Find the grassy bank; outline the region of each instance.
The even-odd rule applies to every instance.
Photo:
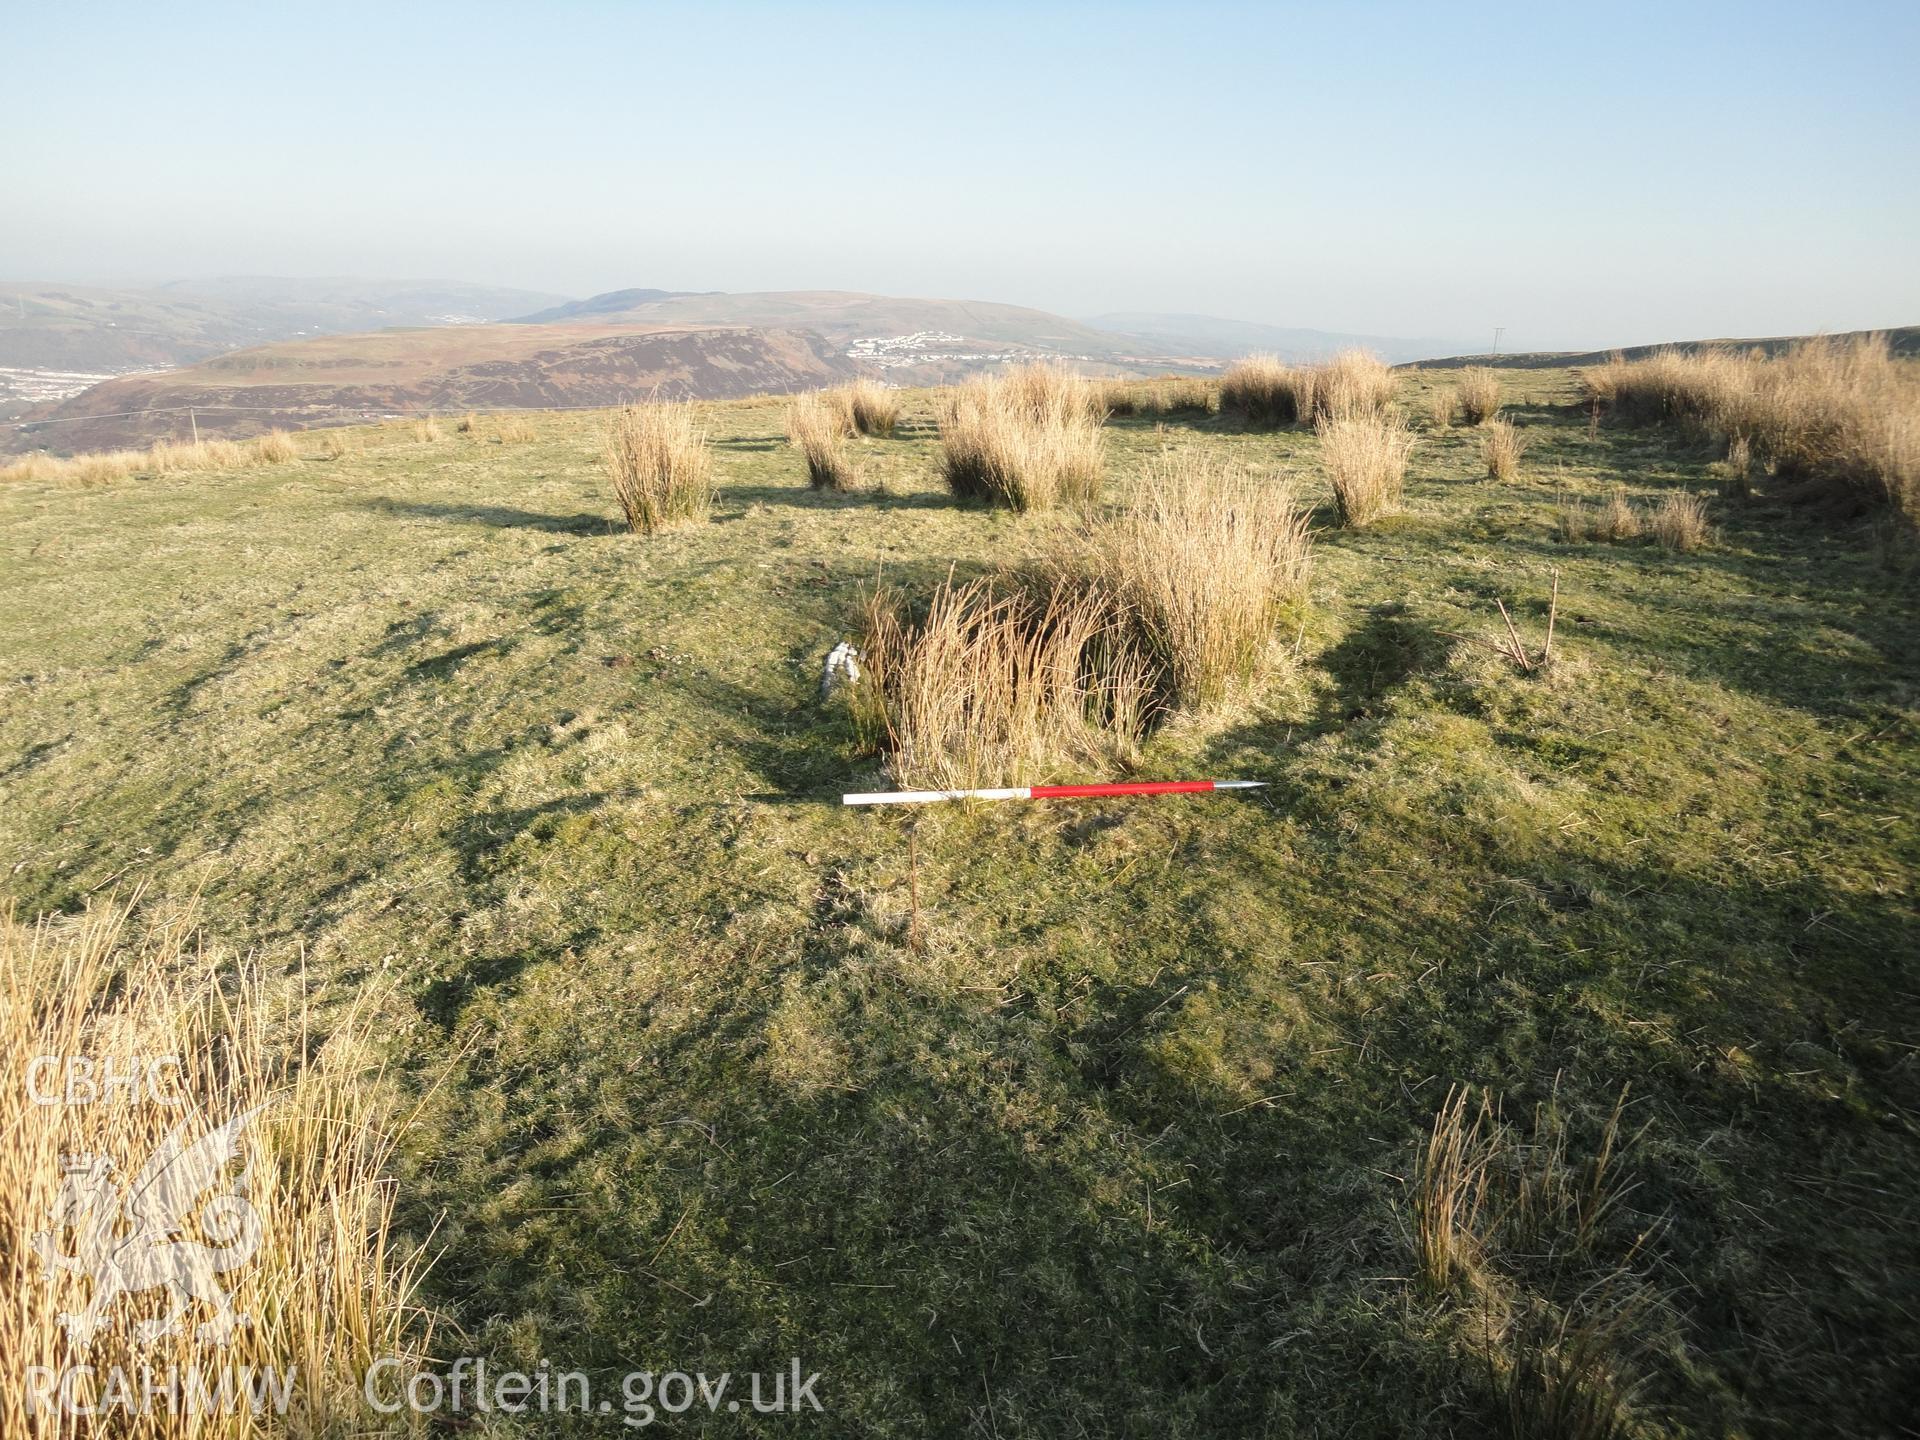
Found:
[[[1632,1333],[1609,1333],[1629,1434],[1868,1434],[1908,1423],[1920,1300],[1912,1253],[1920,1153],[1915,920],[1920,654],[1911,543],[1768,500],[1719,498],[1715,453],[1668,432],[1591,426],[1569,374],[1502,374],[1504,412],[1529,438],[1514,479],[1492,481],[1474,429],[1418,432],[1397,514],[1341,530],[1311,429],[1247,430],[1232,414],[1118,418],[1105,427],[1107,500],[1119,504],[1168,444],[1289,477],[1317,514],[1310,601],[1288,665],[1256,696],[1153,734],[1139,773],[1271,779],[1261,798],[850,814],[836,797],[884,783],[841,706],[818,701],[818,666],[876,578],[917,593],[1047,550],[1076,518],[960,504],[942,483],[933,396],[909,396],[893,437],[851,439],[860,488],[812,490],[777,401],[702,406],[718,490],[709,521],[643,538],[627,534],[604,482],[601,417],[537,418],[523,443],[387,436],[331,457],[85,488],[32,479],[0,487],[0,875],[25,914],[137,884],[201,898],[207,928],[344,994],[385,973],[410,1006],[400,1062],[447,1080],[401,1156],[400,1218],[441,1252],[426,1294],[467,1347],[503,1365],[775,1371],[801,1356],[837,1434],[1446,1434],[1498,1429],[1542,1387],[1539,1315],[1588,1325],[1596,1285],[1635,1295]],[[1521,1148],[1560,1133],[1573,1156],[1593,1155],[1623,1088],[1622,1199],[1592,1231],[1491,1240],[1443,1287],[1422,1282],[1411,1191],[1430,1128],[1456,1083],[1497,1094]],[[1616,493],[1649,511],[1680,490],[1710,497],[1700,549],[1562,538],[1561,512]],[[1528,674],[1501,658],[1500,600],[1537,653],[1557,573],[1555,661]]]

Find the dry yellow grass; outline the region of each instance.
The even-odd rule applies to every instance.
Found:
[[[1169,375],[1143,381],[1112,379],[1096,382],[1101,402],[1109,416],[1141,416],[1206,415],[1214,408],[1214,394],[1207,382],[1197,377]]]
[[[394,1355],[405,1369],[421,1363],[431,1336],[414,1299],[420,1271],[392,1236],[393,1190],[385,1176],[400,1118],[374,1050],[372,1005],[354,1007],[324,1036],[310,1033],[300,995],[275,1003],[260,967],[233,963],[200,946],[185,915],[134,916],[131,907],[110,903],[32,927],[0,915],[0,1061],[14,1081],[0,1090],[0,1208],[10,1219],[0,1244],[9,1297],[0,1310],[0,1351],[12,1371],[0,1431],[5,1440],[120,1434],[166,1439],[360,1433],[367,1416],[358,1382],[374,1359]],[[195,1412],[156,1402],[142,1413],[103,1408],[98,1422],[61,1409],[61,1378],[80,1375],[74,1400],[101,1399],[116,1366],[137,1384],[138,1374],[198,1374],[217,1384],[223,1371],[272,1370],[285,1396],[286,1418],[240,1406]],[[156,1182],[140,1192],[176,1220],[177,1233],[110,1229],[132,1183],[175,1142],[192,1145],[233,1121],[233,1161],[210,1160],[207,1183],[176,1196]],[[74,1059],[142,1083],[89,1104],[62,1083]],[[191,1266],[193,1293],[171,1331],[150,1269]],[[118,1298],[103,1285],[109,1262],[88,1248],[104,1243],[134,1292]],[[45,1254],[73,1257],[73,1267],[41,1266]],[[222,1319],[221,1299],[247,1324]]]
[[[1487,1208],[1489,1172],[1494,1153],[1490,1132],[1492,1117],[1486,1101],[1470,1111],[1468,1091],[1463,1086],[1452,1091],[1436,1116],[1426,1145],[1415,1168],[1412,1191],[1413,1244],[1420,1283],[1431,1294],[1439,1294],[1476,1270],[1483,1252],[1483,1216]]]
[[[1249,425],[1270,427],[1305,422],[1313,415],[1315,372],[1310,368],[1287,365],[1272,355],[1251,355],[1233,365],[1224,373],[1220,385],[1220,404],[1222,412],[1241,415]]]
[[[617,413],[610,424],[606,445],[606,466],[613,490],[631,532],[649,534],[706,519],[713,499],[712,460],[705,436],[689,403],[679,402],[627,406]]]
[[[1191,707],[1218,704],[1261,674],[1271,657],[1277,620],[1288,606],[1303,603],[1310,556],[1307,515],[1286,485],[1242,472],[1200,450],[1163,455],[1151,464],[1127,510],[1075,538],[1071,552],[1056,561],[1057,574],[1084,573],[1095,590],[1118,599],[1155,678],[1155,689],[1170,704]]]
[[[444,438],[444,433],[434,417],[429,416],[411,423],[407,432],[414,441],[425,443],[437,442]]]
[[[1920,519],[1920,368],[1894,358],[1884,336],[1845,341],[1817,339],[1799,343],[1777,358],[1725,349],[1691,354],[1668,350],[1639,361],[1615,360],[1582,373],[1589,398],[1630,423],[1669,422],[1706,436],[1747,441],[1750,462],[1765,462],[1781,480],[1800,483],[1801,489],[1894,503],[1910,518]]]
[[[1501,405],[1502,391],[1499,373],[1488,367],[1470,367],[1462,372],[1456,391],[1461,416],[1468,425],[1478,426],[1495,417]]]
[[[900,417],[900,402],[898,393],[869,378],[861,378],[830,394],[841,415],[844,424],[850,434],[887,437],[894,433]]]
[[[1397,391],[1397,381],[1391,368],[1369,352],[1349,349],[1314,370],[1312,408],[1315,419],[1339,420],[1384,415],[1391,407]]]
[[[299,459],[299,451],[288,433],[276,430],[247,443],[221,440],[179,443],[162,438],[147,449],[86,453],[67,458],[35,453],[0,466],[0,483],[36,481],[85,485],[105,483],[143,475],[229,470],[257,465],[286,463]]]
[[[273,464],[290,462],[299,458],[299,452],[291,436],[285,430],[275,429],[251,441],[252,458],[257,462]]]
[[[1510,481],[1518,475],[1521,460],[1530,443],[1530,437],[1505,418],[1497,417],[1486,423],[1482,430],[1481,447],[1489,478],[1500,481]]]
[[[1101,426],[1106,414],[1097,387],[1082,377],[1048,367],[1031,366],[979,378],[947,394],[941,410],[942,471],[948,487],[957,496],[1006,504],[1019,511],[1044,510],[1060,505],[1089,506],[1098,499],[1104,475]]]
[[[350,436],[341,431],[331,429],[320,432],[316,445],[317,454],[322,458],[333,460],[340,459],[359,448],[358,436]]]
[[[1437,431],[1449,429],[1454,421],[1457,402],[1454,390],[1446,386],[1436,386],[1427,392],[1426,400],[1428,417],[1431,428]]]
[[[816,393],[798,395],[787,405],[786,434],[789,444],[801,452],[807,465],[810,485],[815,489],[840,491],[851,488],[857,476],[848,443],[849,421],[844,393]]]
[[[1669,492],[1646,520],[1645,530],[1648,536],[1663,548],[1683,553],[1698,549],[1708,539],[1709,527],[1705,506],[1697,496],[1683,491]]]
[[[1365,414],[1323,419],[1317,426],[1323,466],[1333,489],[1339,521],[1344,527],[1361,528],[1398,508],[1404,487],[1405,472],[1414,441],[1403,421],[1393,414]]]
[[[478,424],[478,416],[473,412],[468,412],[457,423],[455,427],[457,433],[466,434],[474,433]]]
[[[865,668],[852,696],[856,725],[869,744],[884,751],[896,784],[934,788],[965,788],[1030,783],[1066,764],[1116,764],[1130,758],[1147,722],[1148,678],[1109,595],[1080,585],[1038,585],[1003,577],[957,585],[950,580],[937,589],[924,613],[916,614],[895,591],[876,589],[865,607],[861,652]]]
[[[1624,489],[1615,486],[1593,520],[1593,534],[1598,538],[1612,542],[1618,542],[1640,538],[1643,526],[1639,513],[1628,500]]]
[[[495,428],[494,441],[500,444],[517,444],[530,442],[536,438],[537,433],[533,425],[523,418],[512,416],[500,418]]]

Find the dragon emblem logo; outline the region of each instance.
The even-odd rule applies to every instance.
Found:
[[[93,1290],[86,1309],[57,1316],[72,1343],[89,1344],[120,1297],[158,1289],[168,1292],[169,1313],[137,1323],[135,1333],[143,1343],[180,1332],[196,1299],[213,1311],[195,1330],[197,1338],[222,1345],[250,1318],[237,1312],[216,1277],[247,1262],[263,1236],[260,1218],[248,1198],[248,1173],[227,1180],[227,1167],[240,1157],[240,1136],[265,1105],[241,1114],[195,1139],[184,1123],[166,1137],[127,1186],[115,1184],[113,1161],[104,1155],[68,1155],[50,1227],[29,1237],[50,1282],[61,1271],[90,1276]],[[74,1247],[70,1253],[60,1247],[69,1233]],[[217,1186],[221,1191],[200,1204],[200,1197]],[[212,1243],[188,1237],[196,1232]]]

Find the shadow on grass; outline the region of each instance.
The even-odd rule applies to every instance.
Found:
[[[364,508],[386,514],[418,519],[443,520],[492,528],[527,529],[548,533],[582,535],[612,533],[619,527],[606,513],[583,512],[572,515],[552,515],[504,506],[398,501],[383,496],[361,502]]]
[[[860,488],[844,491],[818,490],[796,486],[728,483],[720,488],[719,501],[747,504],[784,505],[799,508],[830,510],[865,509],[964,509],[967,504],[946,493],[922,491],[900,494]]]

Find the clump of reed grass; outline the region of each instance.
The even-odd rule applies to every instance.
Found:
[[[267,434],[257,437],[252,443],[252,459],[262,463],[286,463],[299,458],[299,451],[289,433],[281,429],[272,429]]]
[[[1489,478],[1499,481],[1509,481],[1517,477],[1521,460],[1532,439],[1505,417],[1497,417],[1483,425],[1481,440],[1482,454]]]
[[[909,786],[960,788],[1027,783],[1061,765],[1077,762],[1125,763],[1146,726],[1150,679],[1121,622],[1121,611],[1109,595],[1088,586],[1036,584],[1005,576],[960,584],[947,580],[920,611],[891,589],[877,589],[864,605],[861,680],[852,690],[855,724],[869,744],[885,752],[894,781]]]
[[[1128,624],[1167,704],[1198,708],[1222,702],[1259,676],[1271,657],[1277,621],[1286,609],[1303,603],[1310,562],[1307,513],[1287,486],[1241,472],[1199,450],[1167,453],[1151,463],[1128,509],[1075,538],[1071,555],[1056,562],[1056,573],[1085,575],[1094,591],[1112,596],[1126,610]]]
[[[1317,424],[1323,466],[1333,489],[1340,525],[1360,529],[1398,508],[1403,493],[1405,472],[1414,441],[1403,421],[1393,414],[1357,414],[1323,419]]]
[[[435,418],[429,416],[412,422],[408,429],[409,436],[416,442],[427,443],[437,442],[444,438],[444,434]]]
[[[1449,429],[1454,422],[1457,402],[1455,391],[1449,387],[1437,385],[1427,392],[1427,413],[1431,428],[1437,431]]]
[[[1704,504],[1698,496],[1682,491],[1672,491],[1667,494],[1647,519],[1645,529],[1649,537],[1662,548],[1684,553],[1697,549],[1706,542],[1710,529]]]
[[[1640,512],[1628,501],[1624,488],[1616,486],[1610,491],[1607,499],[1599,508],[1594,520],[1593,533],[1597,538],[1616,543],[1639,538],[1643,528]]]
[[[1164,376],[1146,381],[1110,379],[1100,383],[1101,401],[1109,415],[1124,417],[1141,416],[1160,417],[1210,414],[1214,405],[1214,394],[1205,381],[1192,376]]]
[[[1587,394],[1594,403],[1627,423],[1666,423],[1703,437],[1739,437],[1747,440],[1749,462],[1766,465],[1776,479],[1796,484],[1799,493],[1894,504],[1911,520],[1920,521],[1920,372],[1895,358],[1885,335],[1847,339],[1814,339],[1797,343],[1778,356],[1728,349],[1668,350],[1631,362],[1618,358],[1582,372]]]
[[[254,465],[287,463],[299,458],[299,452],[288,433],[277,430],[248,443],[214,439],[185,443],[162,438],[145,450],[128,449],[60,457],[36,453],[0,466],[0,482],[33,481],[87,485],[107,483],[136,476],[236,469]]]
[[[850,434],[880,437],[893,436],[899,421],[901,408],[898,393],[870,378],[863,377],[831,393],[840,410],[843,421]]]
[[[468,434],[476,430],[478,423],[478,418],[476,414],[470,411],[459,420],[455,427],[457,433]]]
[[[274,1371],[290,1403],[284,1422],[246,1407],[154,1406],[123,1432],[165,1440],[238,1440],[278,1429],[310,1435],[359,1433],[366,1425],[360,1379],[377,1358],[394,1356],[404,1377],[428,1355],[432,1335],[417,1301],[421,1266],[394,1233],[390,1159],[405,1119],[377,1055],[377,995],[349,1006],[324,1036],[312,1032],[300,994],[277,1000],[262,966],[221,955],[198,939],[189,916],[108,901],[72,917],[27,924],[0,913],[0,1060],[16,1083],[0,1088],[0,1212],[45,1230],[32,1242],[23,1223],[0,1246],[14,1292],[0,1312],[0,1349],[30,1387],[35,1374],[59,1376],[76,1363],[122,1364],[162,1376],[207,1366],[217,1343],[220,1365]],[[100,1281],[87,1272],[41,1271],[28,1245],[74,1255],[90,1207],[97,1220],[171,1142],[189,1146],[240,1117],[234,1161],[220,1166],[211,1190],[175,1197],[196,1258],[247,1325],[228,1325],[202,1296],[170,1333],[142,1329],[157,1313],[149,1296],[123,1296],[92,1312]],[[39,1056],[80,1057],[122,1074],[153,1075],[141,1062],[162,1056],[170,1063],[158,1095],[142,1090],[112,1103],[37,1104],[20,1079]],[[143,1244],[168,1245],[165,1233],[116,1239],[127,1259]],[[50,1419],[48,1429],[6,1427],[8,1434],[70,1433]]]
[[[610,482],[631,532],[649,534],[706,519],[714,494],[711,452],[691,405],[685,402],[657,402],[625,407],[614,416],[607,434],[605,461]]]
[[[1239,415],[1249,426],[1270,427],[1306,422],[1313,417],[1316,373],[1309,368],[1287,365],[1273,355],[1262,354],[1245,357],[1228,369],[1222,377],[1219,390],[1221,412]]]
[[[1473,426],[1480,425],[1497,416],[1502,400],[1502,385],[1497,371],[1487,367],[1469,367],[1462,372],[1456,390],[1461,415],[1466,424]]]
[[[800,451],[806,462],[811,487],[817,490],[842,491],[851,488],[856,478],[856,470],[848,444],[848,414],[840,397],[816,392],[798,396],[789,402],[786,419],[786,433],[789,444]]]
[[[1577,500],[1564,500],[1557,508],[1555,516],[1555,535],[1561,543],[1582,543],[1594,536],[1597,523],[1593,507],[1585,502]]]
[[[912,610],[897,593],[876,591],[865,610],[861,651],[865,671],[855,690],[855,721],[869,744],[886,752],[896,781],[939,788],[1019,784],[1066,763],[1130,761],[1143,734],[1172,712],[1226,701],[1263,674],[1276,657],[1275,622],[1304,601],[1310,553],[1305,513],[1287,490],[1190,451],[1160,458],[1125,511],[1087,525],[1039,565],[959,586],[948,580],[924,610]]]
[[[494,441],[502,445],[528,443],[535,439],[537,433],[534,427],[525,419],[514,416],[508,416],[499,420],[495,427]]]
[[[1098,499],[1104,475],[1101,427],[1106,414],[1098,390],[1082,376],[1037,364],[979,378],[947,394],[941,412],[942,474],[950,490],[959,497],[1001,503],[1020,511],[1045,510],[1060,505],[1087,507]]]
[[[337,460],[357,449],[357,443],[340,430],[330,429],[321,432],[316,443],[319,456],[329,460]]]
[[[1312,410],[1316,419],[1338,420],[1384,416],[1392,406],[1397,390],[1397,382],[1391,368],[1371,353],[1355,349],[1342,352],[1313,371]]]

